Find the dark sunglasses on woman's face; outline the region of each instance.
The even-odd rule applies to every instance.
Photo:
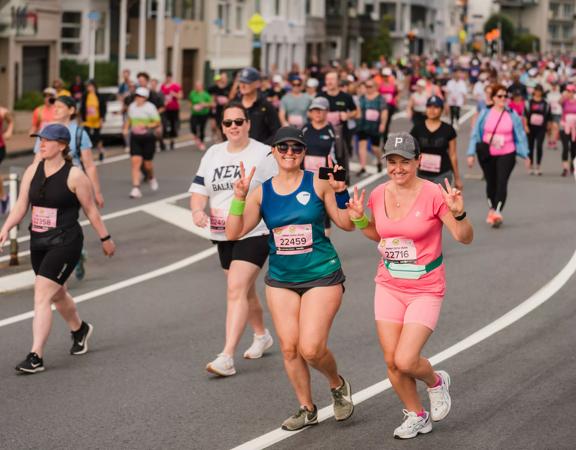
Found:
[[[232,119],[227,119],[222,121],[222,125],[227,128],[231,127],[232,125],[233,124],[234,124],[239,127],[243,125],[244,123],[248,121],[247,119],[243,118],[237,118],[239,119],[230,120]]]
[[[505,94],[499,94],[494,96],[496,98],[505,98],[508,96]]]
[[[300,82],[296,82],[291,84],[293,85],[291,86],[296,87],[300,87],[302,84]]]
[[[286,154],[288,151],[288,149],[292,149],[293,154],[300,154],[304,151],[306,147],[303,145],[299,143],[291,144],[284,143],[280,143],[276,145],[277,150],[282,154]]]

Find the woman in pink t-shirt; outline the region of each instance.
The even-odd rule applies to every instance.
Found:
[[[573,171],[573,162],[576,157],[576,97],[574,93],[576,92],[576,86],[570,83],[565,89],[561,99],[562,114],[560,122],[560,133],[562,144],[562,176],[567,176],[570,171]]]
[[[432,431],[432,421],[440,421],[448,415],[452,404],[449,393],[450,377],[445,371],[435,372],[429,361],[421,356],[421,351],[436,326],[445,291],[445,273],[442,255],[442,228],[444,224],[457,241],[467,244],[473,240],[473,229],[466,217],[461,191],[452,188],[446,179],[446,188],[417,177],[420,155],[417,141],[408,133],[391,134],[384,147],[390,181],[380,185],[370,195],[367,206],[373,212],[370,220],[364,213],[365,190],[359,197],[357,189],[348,205],[350,218],[366,237],[379,243],[378,250],[382,255],[375,280],[376,286],[374,303],[377,331],[387,366],[390,382],[404,405],[405,420],[394,432],[394,437],[407,439]],[[426,383],[430,399],[430,414],[425,410],[416,389],[416,379]]]

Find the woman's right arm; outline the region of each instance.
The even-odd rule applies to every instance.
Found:
[[[235,240],[239,239],[255,228],[261,220],[260,207],[262,199],[262,189],[261,185],[248,194],[250,187],[256,168],[257,167],[253,167],[249,175],[246,175],[243,163],[240,161],[240,178],[234,184],[234,197],[226,222],[226,236],[228,240]]]
[[[192,192],[190,200],[190,209],[191,207],[193,221],[196,226],[203,228],[208,224],[209,219],[206,213],[206,207],[208,203],[209,197],[195,192]]]
[[[2,251],[2,247],[5,241],[7,240],[9,231],[21,222],[27,212],[29,204],[29,195],[30,185],[39,163],[34,163],[25,170],[20,187],[20,192],[17,200],[0,232],[0,252]]]

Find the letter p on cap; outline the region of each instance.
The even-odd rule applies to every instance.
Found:
[[[394,146],[396,147],[397,146],[403,142],[403,138],[401,137],[397,137],[395,138],[395,142]]]

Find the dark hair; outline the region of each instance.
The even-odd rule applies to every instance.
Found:
[[[536,91],[541,91],[539,92],[544,93],[544,89],[542,85],[541,84],[537,84],[534,88],[533,90]]]
[[[491,98],[493,98],[497,95],[498,91],[503,91],[507,92],[507,88],[504,85],[497,83],[491,86],[492,89]]]
[[[227,103],[224,107],[222,112],[222,116],[223,118],[225,112],[230,109],[240,109],[243,113],[244,117],[246,120],[250,120],[246,109],[240,102],[236,101],[234,101]]]
[[[166,74],[166,77],[172,77],[172,72],[168,71]]]
[[[146,72],[140,72],[137,74],[137,78],[142,77],[146,78],[147,81],[151,80],[150,79],[150,77],[148,73]]]
[[[70,153],[71,150],[69,144],[61,141],[59,141],[66,144],[66,146],[62,152],[62,155],[65,161],[68,162],[72,162],[73,159]]]

